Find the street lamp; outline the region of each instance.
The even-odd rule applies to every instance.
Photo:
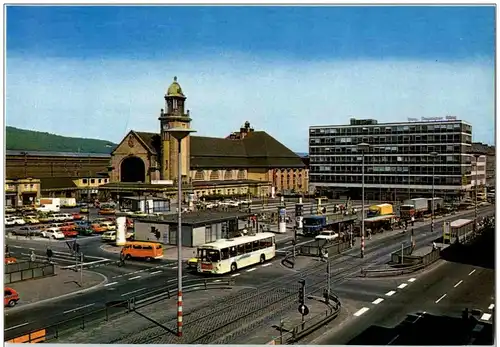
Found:
[[[475,194],[475,207],[474,216],[475,214],[474,223],[474,231],[478,230],[477,229],[477,212],[478,214],[477,207],[477,196],[478,176],[478,158],[482,155],[477,153],[475,155],[474,153],[475,161],[475,180],[474,184]]]
[[[431,232],[435,231],[434,230],[434,217],[435,203],[434,198],[435,178],[435,167],[434,162],[436,157],[440,154],[436,152],[432,152],[428,155],[430,155],[432,159],[433,174],[432,172],[432,192],[431,211]]]
[[[178,174],[177,172],[178,187],[177,191],[178,197],[178,226],[177,235],[178,257],[178,282],[177,305],[177,336],[182,338],[182,309],[183,305],[182,300],[182,208],[181,210],[182,202],[182,165],[181,146],[182,140],[196,130],[182,128],[172,128],[167,130],[167,133],[176,139],[178,143]]]
[[[362,210],[361,231],[361,258],[364,258],[365,248],[365,204],[364,200],[365,196],[364,189],[364,167],[365,151],[369,150],[370,145],[366,143],[361,143],[357,144],[357,149],[362,152]]]

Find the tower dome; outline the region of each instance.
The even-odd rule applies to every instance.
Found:
[[[177,77],[174,77],[174,81],[172,83],[169,87],[167,91],[166,96],[181,97],[185,97],[182,91],[182,89],[180,85],[177,81]]]

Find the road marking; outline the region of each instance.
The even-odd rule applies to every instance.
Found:
[[[140,278],[142,276],[137,276],[129,278],[129,280],[132,280]]]
[[[391,297],[389,296],[391,296],[395,294],[396,292],[397,291],[392,291],[392,290],[388,292],[384,295]]]
[[[481,320],[485,320],[488,321],[491,317],[492,315],[488,313],[484,313],[481,317]]]
[[[256,270],[258,268],[253,268],[246,270],[246,272],[251,272]]]
[[[496,306],[494,304],[490,304],[488,308],[490,310],[494,310],[492,309]]]
[[[3,329],[6,331],[14,329],[30,324],[30,323],[27,322],[27,323],[20,324],[6,329]]]
[[[117,282],[110,282],[112,283],[108,283],[103,286],[109,286],[119,283]]]
[[[196,290],[197,290],[201,287],[194,287],[191,289]]]
[[[173,269],[178,269],[178,267],[176,266],[174,267],[171,268]]]
[[[360,316],[369,310],[369,308],[365,307],[364,307],[353,314],[355,315],[353,316]]]
[[[162,270],[157,270],[159,271],[151,272],[150,275],[152,275],[157,274],[162,272]]]
[[[216,280],[213,281],[215,282],[220,282],[222,280],[218,279]]]
[[[435,303],[439,303],[444,297],[446,297],[447,294],[443,294],[439,299],[435,301]]]
[[[130,292],[125,293],[121,295],[122,297],[127,295],[139,292],[148,289],[146,288],[140,288],[142,289],[138,289]]]
[[[463,281],[464,280],[461,280],[455,284],[454,287],[455,288],[459,286]]]
[[[411,278],[407,281],[409,282],[413,282],[417,279],[415,278]]]
[[[14,248],[18,248],[18,249],[23,247],[19,246],[13,245],[15,246],[11,246]],[[27,324],[27,323],[26,322],[26,324]]]
[[[241,275],[238,273],[231,275],[231,277],[236,277]]]
[[[262,267],[266,267],[272,265],[272,263],[265,263],[267,264],[263,264]]]
[[[35,248],[29,248],[29,250],[33,250],[34,252]]]
[[[90,307],[95,305],[95,303],[93,303],[91,304],[85,305],[77,308],[65,311],[62,313],[64,314],[77,311],[78,310],[84,309],[85,308]]]
[[[405,288],[408,284],[407,283],[403,283],[401,284],[396,288],[402,289]]]
[[[144,270],[139,270],[134,272],[130,273],[132,274],[135,274],[140,272]]]
[[[372,302],[372,303],[376,305],[382,302],[383,301],[385,300],[382,298],[377,298],[377,299]]]
[[[473,270],[468,274],[469,276],[473,274],[476,270],[475,268],[474,270]]]

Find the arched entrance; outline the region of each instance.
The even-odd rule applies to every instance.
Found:
[[[145,182],[145,165],[142,159],[135,156],[131,156],[123,160],[120,166],[120,182]]]

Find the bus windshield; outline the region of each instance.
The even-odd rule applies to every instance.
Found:
[[[219,250],[209,249],[198,249],[198,258],[203,262],[216,262],[220,261],[220,254]]]
[[[308,226],[314,226],[321,225],[321,220],[316,218],[304,218],[304,224]]]

